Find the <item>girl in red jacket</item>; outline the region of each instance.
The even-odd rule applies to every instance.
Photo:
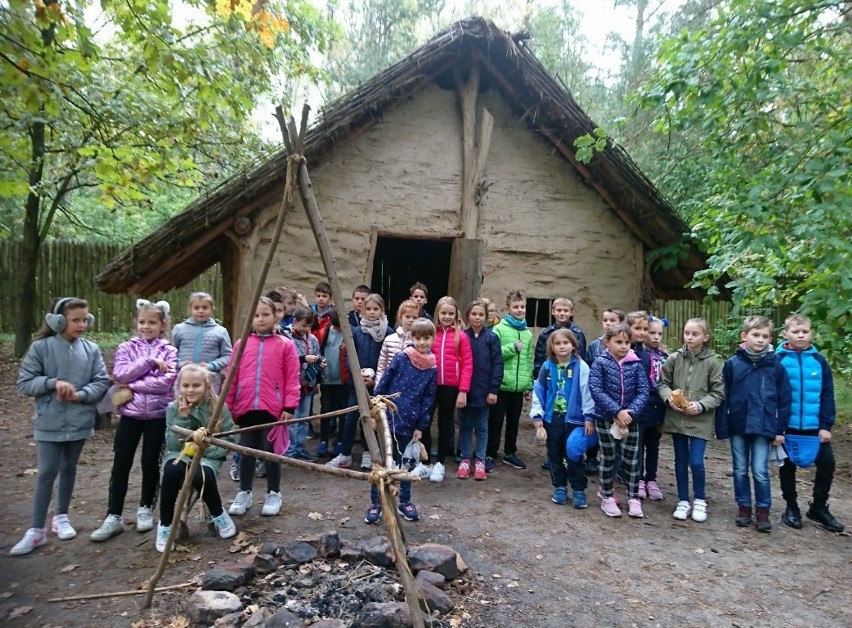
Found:
[[[455,411],[466,406],[473,370],[472,353],[468,336],[462,332],[462,321],[455,299],[446,295],[438,301],[435,309],[436,336],[431,349],[436,358],[436,364],[438,369],[436,403],[438,419],[438,451],[430,475],[431,482],[442,482],[444,477],[444,460],[448,455],[452,455],[455,447],[454,423]]]
[[[226,399],[235,422],[240,428],[291,419],[300,399],[300,365],[296,348],[290,339],[275,333],[277,325],[274,303],[268,297],[260,297],[255,311],[252,334],[246,339],[246,347]],[[243,454],[240,460],[240,489],[228,511],[232,515],[242,515],[253,505],[252,486],[255,473],[255,458]],[[266,461],[267,493],[262,510],[262,515],[271,516],[278,514],[281,508],[280,481],[281,471],[280,464]],[[257,450],[272,451],[272,445],[268,438],[270,428],[240,433],[240,444]],[[232,367],[241,339],[234,346],[228,370]]]

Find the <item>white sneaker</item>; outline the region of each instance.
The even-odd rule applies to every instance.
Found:
[[[229,514],[234,515],[242,515],[253,505],[252,492],[250,491],[238,491],[238,492],[232,504],[229,509]]]
[[[416,466],[411,470],[411,474],[415,474],[418,475],[422,478],[426,478],[430,476],[432,471],[432,465],[425,465],[421,462],[418,462]]]
[[[689,516],[691,511],[691,507],[689,501],[679,501],[673,514],[673,518],[678,520],[685,521]]]
[[[350,468],[352,464],[352,455],[347,456],[342,454],[338,454],[335,458],[326,463],[326,466],[338,468]]]
[[[97,542],[105,541],[123,532],[124,530],[124,524],[122,518],[116,515],[110,514],[105,519],[99,528],[92,532],[90,536],[91,540]]]
[[[366,471],[372,469],[372,460],[371,455],[369,451],[365,451],[362,455],[361,465],[361,469]]]
[[[161,553],[165,551],[170,533],[171,526],[164,526],[160,523],[158,523],[157,528],[155,546],[156,550]]]
[[[236,527],[228,512],[223,509],[222,514],[217,517],[212,518],[214,525],[217,530],[220,537],[221,538],[225,539],[233,537],[236,533]]]
[[[52,522],[52,531],[57,534],[58,538],[62,540],[68,540],[74,538],[76,535],[76,531],[71,525],[67,514],[53,516]]]
[[[442,482],[444,478],[445,473],[444,464],[437,462],[432,466],[432,469],[429,478],[431,482]]]
[[[35,548],[45,545],[48,541],[45,529],[31,528],[26,531],[24,537],[9,551],[10,555],[24,555],[29,553]]]
[[[695,499],[693,505],[692,513],[691,516],[694,521],[699,522],[705,522],[707,519],[707,505],[706,500]]]
[[[269,491],[265,499],[261,514],[265,516],[273,516],[278,514],[281,508],[282,500],[280,492]]]
[[[136,530],[139,532],[146,532],[152,530],[154,526],[153,514],[151,508],[143,506],[138,508],[136,519]]]

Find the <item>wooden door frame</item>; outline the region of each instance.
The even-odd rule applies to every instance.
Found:
[[[429,232],[407,231],[403,230],[382,228],[377,226],[372,226],[370,234],[370,246],[365,269],[362,275],[362,284],[369,285],[372,278],[373,268],[378,238],[381,237],[401,239],[437,241],[447,241],[451,242],[463,236],[462,230],[454,230],[438,232]]]

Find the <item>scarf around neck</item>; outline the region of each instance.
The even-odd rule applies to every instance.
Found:
[[[382,342],[386,335],[388,327],[388,321],[386,315],[383,314],[379,320],[375,321],[369,321],[362,317],[360,319],[360,326],[362,331],[370,335],[375,342]]]
[[[413,366],[421,370],[428,370],[436,367],[436,359],[434,353],[423,354],[418,351],[414,346],[408,346],[403,349],[405,354],[410,360]]]
[[[513,328],[517,330],[527,330],[527,325],[526,320],[519,320],[515,318],[511,315],[507,314],[504,320]]]

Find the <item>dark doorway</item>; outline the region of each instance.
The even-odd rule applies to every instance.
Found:
[[[391,324],[395,324],[396,311],[400,303],[409,297],[409,287],[417,281],[424,283],[428,288],[428,303],[426,308],[429,313],[433,313],[435,301],[447,294],[451,253],[451,240],[431,240],[398,238],[378,236],[374,258],[371,280],[371,290],[382,295],[386,301],[388,318]]]

